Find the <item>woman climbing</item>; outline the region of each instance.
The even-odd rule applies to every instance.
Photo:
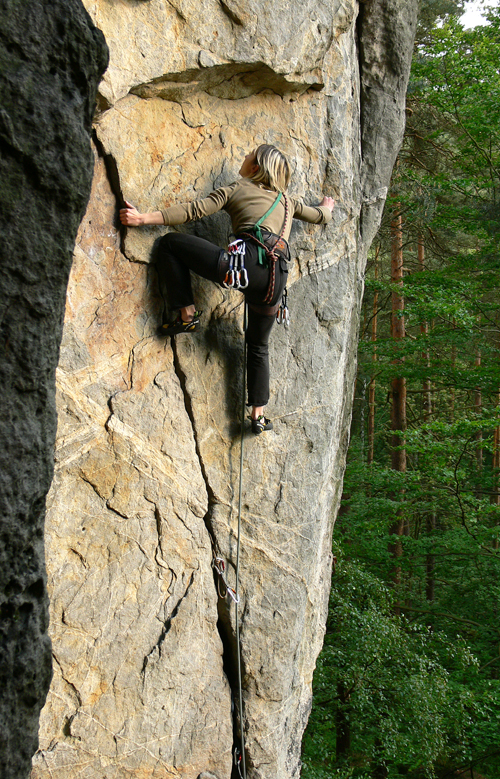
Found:
[[[166,289],[170,310],[180,312],[174,321],[164,323],[158,331],[165,336],[194,332],[200,328],[200,311],[196,310],[191,286],[190,271],[219,284],[240,289],[248,302],[247,360],[248,404],[251,408],[252,431],[257,434],[273,428],[272,422],[262,414],[269,399],[269,368],[268,345],[269,337],[286,283],[290,256],[287,242],[294,217],[313,224],[325,224],[331,220],[334,200],[327,196],[315,207],[306,206],[285,193],[291,177],[290,166],[285,156],[274,146],[262,145],[246,156],[239,172],[241,179],[225,187],[219,188],[203,199],[170,207],[156,212],[142,214],[129,202],[120,212],[121,223],[133,227],[147,225],[180,225],[212,214],[222,209],[230,215],[236,240],[226,250],[196,236],[172,231],[160,239],[157,264],[161,287]]]

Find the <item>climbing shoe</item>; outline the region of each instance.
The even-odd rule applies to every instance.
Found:
[[[261,415],[256,419],[249,417],[251,421],[252,427],[252,432],[256,435],[258,435],[265,431],[273,430],[273,425],[272,421],[267,418],[263,415]]]
[[[193,333],[201,328],[200,321],[201,311],[195,311],[192,321],[184,322],[179,315],[173,322],[165,323],[158,328],[158,334],[165,336],[172,336],[183,333]]]

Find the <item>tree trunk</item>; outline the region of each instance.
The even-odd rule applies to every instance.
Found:
[[[349,694],[345,686],[342,682],[338,682],[337,687],[337,696],[339,704],[336,713],[336,761],[344,760],[349,754],[351,746],[351,734],[348,708],[349,698]]]
[[[455,406],[455,383],[453,383],[450,394],[450,421],[453,422],[454,420]],[[451,364],[453,372],[454,372],[456,365],[456,361],[457,351],[456,346],[454,343],[451,350]],[[455,330],[456,326],[456,320],[454,319],[452,320],[453,330]]]
[[[492,504],[499,506],[500,504],[500,481],[499,477],[500,467],[500,426],[496,426],[494,433],[492,466],[493,470],[493,482],[494,486],[493,489]],[[495,538],[492,545],[494,549],[499,549],[499,542],[498,538]],[[497,405],[500,407],[500,392],[499,390]]]
[[[481,430],[480,430],[475,434],[476,446],[476,454],[477,484],[477,495],[481,496],[481,478],[483,467],[483,435]],[[477,418],[480,418],[482,411],[482,394],[480,386],[475,388],[474,395],[474,410]],[[481,353],[478,349],[474,364],[476,368],[481,367]]]
[[[391,428],[393,432],[391,438],[391,466],[393,470],[402,473],[406,472],[406,456],[404,432],[406,428],[406,383],[404,377],[395,377],[391,384]],[[399,204],[395,208],[391,226],[392,243],[391,248],[391,282],[401,288],[403,284],[403,254],[402,231],[402,218]],[[391,333],[394,340],[399,341],[403,340],[405,336],[404,307],[404,296],[398,291],[394,291],[392,295]],[[402,555],[402,545],[399,539],[405,531],[403,512],[399,509],[396,518],[390,529],[390,534],[399,538],[389,544],[389,550],[397,562]],[[393,580],[396,585],[401,582],[401,566],[396,563],[393,572]],[[403,358],[398,357],[393,361],[395,365],[402,364]],[[395,611],[399,614],[399,604],[395,604]]]
[[[428,601],[434,600],[435,584],[434,579],[435,557],[432,553],[428,553],[426,557],[426,597]],[[427,379],[425,379],[422,386],[423,392],[423,402],[422,411],[424,424],[429,423],[432,413],[432,405],[431,382]],[[422,235],[418,241],[418,267],[420,272],[424,272],[425,252],[425,248]],[[431,536],[436,527],[436,515],[433,510],[426,516],[426,526],[427,534]],[[429,331],[429,327],[427,322],[423,321],[420,326],[420,331],[423,336],[427,335]],[[427,368],[430,364],[430,356],[427,348],[422,354],[422,358]]]
[[[369,405],[368,422],[367,462],[369,466],[373,463],[374,455],[375,419],[375,392],[376,388],[375,369],[377,358],[376,348],[377,332],[378,304],[378,291],[375,289],[373,304],[373,313],[371,333],[371,339],[373,346],[372,358],[373,368],[373,374],[370,380],[368,404]],[[379,267],[378,263],[379,257],[380,247],[377,245],[374,270],[375,280],[378,280],[379,272]]]
[[[423,419],[424,423],[428,423],[432,412],[432,406],[431,383],[428,379],[425,379],[422,386],[423,392]],[[420,236],[418,242],[418,268],[420,272],[424,272],[425,250],[422,236]],[[420,325],[420,329],[421,335],[426,336],[430,330],[427,322],[423,321]],[[429,367],[430,363],[430,356],[427,348],[422,354],[422,358],[426,366]]]
[[[491,501],[494,505],[500,506],[500,426],[497,426],[494,431],[493,444],[492,469],[493,471],[493,495]],[[493,548],[498,549],[499,547],[499,542],[496,537],[493,541]],[[500,408],[500,388],[499,390],[497,400],[497,408]],[[496,347],[500,352],[500,339]],[[497,327],[498,325],[498,318],[497,320]]]

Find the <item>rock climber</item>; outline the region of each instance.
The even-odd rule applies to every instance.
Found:
[[[174,226],[199,219],[223,209],[230,215],[235,240],[226,250],[194,235],[171,232],[160,238],[157,265],[161,288],[166,289],[170,310],[179,312],[175,320],[163,323],[158,332],[166,336],[196,332],[200,327],[200,311],[196,310],[191,286],[190,271],[219,284],[241,289],[248,304],[248,323],[246,332],[248,403],[251,408],[252,431],[256,434],[273,429],[272,422],[263,413],[269,398],[269,367],[268,340],[285,287],[290,257],[288,243],[293,217],[314,224],[327,224],[331,219],[335,200],[325,196],[318,206],[307,206],[285,193],[292,175],[289,161],[275,146],[264,144],[247,154],[239,171],[240,179],[230,185],[219,188],[203,199],[176,205],[150,213],[140,213],[129,201],[120,211],[120,220],[125,226],[161,225]]]

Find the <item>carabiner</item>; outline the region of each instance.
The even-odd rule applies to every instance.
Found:
[[[228,260],[228,269],[225,276],[223,283],[223,287],[230,288],[231,284],[231,273],[233,272],[234,262],[234,256],[230,252],[226,252],[226,256]]]
[[[239,289],[245,289],[248,285],[248,276],[246,268],[243,265],[239,271],[238,277],[239,285]]]

